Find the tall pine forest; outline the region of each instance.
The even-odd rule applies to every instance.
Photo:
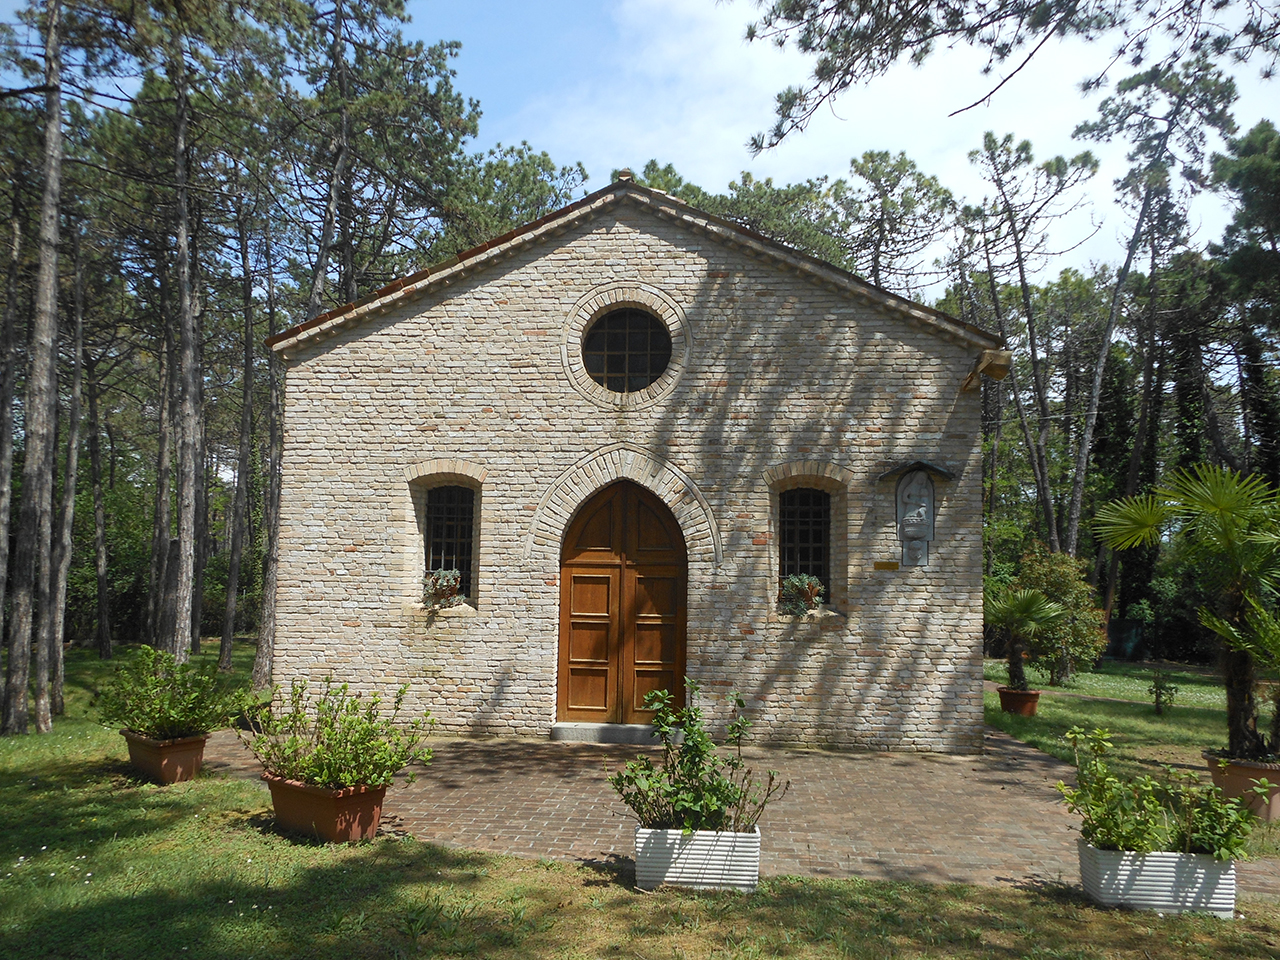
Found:
[[[455,44],[407,40],[403,0],[143,0],[32,0],[17,30],[0,25],[0,617],[4,640],[0,730],[49,732],[62,708],[62,656],[67,644],[92,647],[105,659],[121,644],[149,643],[182,659],[210,644],[229,669],[233,638],[257,643],[254,686],[270,687],[284,381],[264,339],[571,202],[585,192],[586,169],[526,145],[477,151],[482,106],[454,87]],[[1033,581],[1079,592],[1107,618],[1141,624],[1150,654],[1207,663],[1217,647],[1195,615],[1206,599],[1200,571],[1171,545],[1112,553],[1092,535],[1092,517],[1103,503],[1156,489],[1177,468],[1215,463],[1280,484],[1280,135],[1270,121],[1239,131],[1232,118],[1233,82],[1204,51],[1151,66],[1113,84],[1093,120],[1076,129],[1077,155],[1046,157],[1012,131],[989,131],[971,145],[984,192],[964,198],[901,152],[865,151],[842,170],[783,186],[745,174],[719,191],[688,183],[672,164],[651,160],[635,179],[1005,337],[1015,359],[1009,377],[982,380],[984,574],[991,585]],[[1088,146],[1122,143],[1130,165],[1115,185],[1123,207],[1121,258],[1086,269],[1060,267],[1053,226],[1097,190],[1098,165]],[[1187,203],[1210,190],[1235,212],[1221,238],[1193,238]]]

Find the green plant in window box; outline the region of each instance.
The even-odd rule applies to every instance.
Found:
[[[802,616],[819,607],[823,600],[824,587],[818,578],[809,574],[792,574],[783,578],[781,582],[778,602],[780,612],[789,615]]]
[[[438,569],[427,572],[423,582],[424,588],[422,603],[432,612],[462,604],[467,599],[461,592],[461,572],[456,569]]]

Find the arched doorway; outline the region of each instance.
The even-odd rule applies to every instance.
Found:
[[[613,483],[590,498],[567,528],[562,547],[557,720],[562,722],[649,723],[654,714],[641,708],[647,693],[666,688],[682,705],[684,696],[687,562],[685,543],[677,521],[664,503],[638,485],[626,480]]]

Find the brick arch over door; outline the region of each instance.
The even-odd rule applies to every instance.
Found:
[[[537,506],[526,543],[525,556],[558,563],[563,535],[580,507],[597,491],[618,480],[631,480],[651,492],[671,510],[683,533],[690,562],[719,566],[722,558],[720,533],[709,505],[691,478],[668,462],[632,444],[614,443],[589,454],[559,476]]]

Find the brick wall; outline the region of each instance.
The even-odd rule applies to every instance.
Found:
[[[625,476],[659,494],[680,521],[688,546],[688,672],[701,685],[714,724],[727,717],[722,694],[732,689],[746,696],[759,739],[963,753],[981,749],[981,532],[978,392],[960,390],[980,347],[744,247],[732,248],[677,218],[660,219],[638,205],[623,201],[377,315],[289,349],[275,679],[334,677],[385,695],[408,683],[411,708],[432,713],[447,731],[545,735],[555,720],[560,536],[578,504],[606,483]],[[776,492],[812,472],[835,494],[833,528],[841,533],[832,609],[800,619],[776,614]],[[424,558],[413,492],[437,477],[476,487],[478,523],[475,604],[430,615],[418,603]],[[642,306],[667,323],[675,345],[668,375],[639,396],[609,396],[583,375],[576,345],[594,316],[622,302]],[[875,568],[901,558],[895,527],[895,481],[876,479],[895,465],[919,459],[945,466],[956,479],[935,481],[936,524],[927,567]]]

